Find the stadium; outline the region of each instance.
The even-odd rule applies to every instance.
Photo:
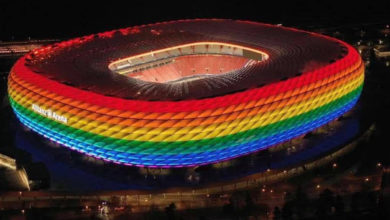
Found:
[[[117,30],[78,38],[36,49],[18,60],[13,67],[9,76],[8,91],[11,105],[20,122],[34,131],[62,145],[94,157],[124,165],[152,167],[188,167],[220,162],[269,148],[283,142],[299,137],[340,117],[355,105],[362,90],[364,78],[364,65],[357,51],[342,41],[322,35],[284,27],[252,22],[217,19],[198,19],[158,23]]]

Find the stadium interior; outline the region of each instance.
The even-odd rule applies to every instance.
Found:
[[[115,72],[144,81],[162,83],[174,83],[193,80],[210,76],[217,74],[223,74],[252,65],[267,59],[268,55],[260,51],[235,45],[215,42],[198,42],[196,43],[188,44],[164,49],[122,59],[114,62],[109,65],[109,69]]]

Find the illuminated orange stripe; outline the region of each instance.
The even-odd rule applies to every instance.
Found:
[[[272,110],[277,108],[281,106],[288,105],[295,103],[308,98],[310,96],[314,97],[313,96],[317,95],[334,88],[338,86],[342,83],[346,82],[359,74],[359,72],[354,72],[340,80],[334,82],[329,85],[324,86],[320,87],[319,86],[317,90],[310,91],[310,93],[306,92],[296,96],[293,100],[288,98],[289,94],[285,94],[280,97],[284,98],[284,99],[270,103],[259,106],[257,107],[266,108],[268,105],[269,110]],[[15,88],[17,91],[22,93],[23,94],[28,95],[24,92],[27,91],[23,88],[17,89],[20,87],[16,87],[17,83],[12,80],[10,83],[11,87]],[[99,119],[99,115],[101,117],[102,114],[93,112],[88,112],[86,116],[91,117],[90,113],[97,114],[97,116],[91,119],[95,120]],[[38,95],[44,100],[43,102],[47,104],[47,103],[54,104],[54,101],[51,99],[44,99],[39,93]],[[64,110],[68,111],[72,111],[74,109],[72,108],[69,108]],[[137,121],[137,119],[131,119],[133,120],[132,121],[128,123],[132,123],[135,121]],[[250,111],[252,110],[251,109],[245,109],[243,110]],[[142,119],[146,122],[150,120],[144,119]],[[171,120],[180,120],[178,119],[168,119]],[[163,120],[156,120],[156,122],[159,121],[165,121]],[[77,107],[76,109],[81,109]],[[225,114],[229,114],[227,113],[222,113]],[[226,120],[230,120],[228,119],[223,119]],[[145,125],[141,125],[139,126],[143,126]],[[32,98],[31,96],[28,97]],[[63,107],[66,108],[66,106]],[[314,94],[309,94],[312,93]]]
[[[111,125],[127,126],[142,127],[160,127],[160,128],[196,126],[215,124],[231,121],[258,114],[263,113],[297,103],[303,100],[307,100],[311,98],[314,98],[318,95],[323,94],[336,88],[340,85],[346,85],[345,82],[351,81],[360,75],[359,73],[354,73],[328,86],[321,87],[320,89],[308,93],[302,94],[292,99],[285,99],[278,102],[267,104],[263,106],[251,109],[247,109],[241,112],[235,112],[232,114],[227,114],[215,117],[203,118],[192,120],[168,120],[164,121],[160,120],[151,121],[147,120],[140,120],[117,118],[92,112],[89,112],[81,109],[73,108],[70,106],[60,106],[63,105],[55,102],[55,101],[42,97],[37,94],[29,93],[24,90],[12,82],[10,85],[14,91],[9,92],[11,95],[15,95],[14,92],[19,93],[24,97],[28,97],[29,100],[33,100],[37,104],[44,106],[51,106],[50,108],[65,114],[65,112],[71,116],[84,118],[87,120],[97,121],[110,124]]]
[[[281,107],[279,106],[289,105],[300,101],[308,98],[309,96],[314,97],[315,95],[323,93],[323,92],[336,87],[342,83],[347,81],[359,74],[360,73],[356,72],[345,78],[341,81],[336,81],[334,85],[325,86],[329,88],[320,88],[320,90],[314,91],[310,91],[314,94],[301,94],[293,99],[285,99],[278,102],[270,103],[259,107],[265,109],[272,110]],[[88,117],[93,120],[98,120],[105,121],[112,120],[110,116],[108,115],[104,115],[86,110],[85,117]],[[134,123],[139,123],[139,126],[145,126],[149,120],[141,119],[143,120],[130,119],[123,122],[123,125],[130,125]],[[243,117],[244,113],[241,112],[240,115],[234,114],[230,117],[223,115],[219,115],[221,116],[221,121],[231,120],[235,117]],[[81,108],[73,108],[69,106],[63,106],[64,110],[74,114],[71,112],[76,111]],[[56,102],[52,100],[45,99],[44,97],[40,97],[45,101],[39,102],[45,104],[54,105]],[[11,80],[11,87],[15,88],[18,92],[22,92],[22,94],[27,95],[22,88],[18,89],[18,87]],[[161,126],[161,123],[167,123],[163,120],[156,120],[156,126]],[[244,112],[252,112],[248,114],[250,115],[257,114],[253,113],[253,107],[252,109],[248,109]],[[200,122],[198,123],[194,122],[194,125],[205,124],[205,122]],[[101,117],[108,116],[107,120]],[[168,119],[175,121],[179,119]],[[266,110],[260,110],[260,112],[264,112]],[[28,97],[33,99],[32,95]],[[176,125],[179,127],[181,125]],[[79,114],[81,113],[76,113]]]
[[[73,123],[69,126],[105,136],[129,140],[148,141],[176,141],[199,140],[205,138],[211,138],[223,136],[236,133],[245,130],[251,129],[262,126],[297,115],[315,108],[333,100],[343,95],[348,93],[359,85],[360,85],[363,79],[363,74],[358,79],[334,91],[329,94],[325,94],[320,97],[315,97],[313,101],[309,100],[304,103],[300,103],[291,107],[287,106],[283,108],[283,110],[272,112],[268,112],[264,115],[260,114],[250,118],[245,118],[241,120],[235,120],[229,123],[217,124],[213,124],[209,126],[189,127],[179,128],[181,129],[169,128],[165,129],[159,128],[142,128],[128,127],[112,126],[95,122],[80,123],[80,119],[78,117],[74,117]],[[20,103],[29,102],[31,101],[20,95],[16,95],[15,100],[19,100]],[[22,98],[25,101],[20,101]]]
[[[14,74],[10,76],[17,79],[10,78],[15,82],[22,85],[26,88],[61,103],[69,104],[77,108],[82,108],[88,111],[92,111],[101,114],[111,115],[116,117],[131,118],[141,118],[146,120],[153,119],[161,120],[164,119],[174,120],[181,119],[188,119],[198,117],[206,117],[219,115],[251,108],[273,102],[274,103],[279,100],[283,98],[285,99],[291,96],[296,96],[296,95],[307,91],[311,88],[317,88],[325,84],[338,79],[350,73],[346,71],[342,71],[340,74],[336,74],[328,79],[322,80],[316,82],[311,85],[305,86],[288,92],[283,95],[275,97],[271,97],[260,99],[256,101],[251,101],[247,103],[243,103],[239,105],[235,105],[224,108],[202,111],[191,112],[175,113],[155,113],[133,112],[126,112],[118,110],[110,109],[98,106],[93,106],[86,103],[82,103],[79,101],[73,100],[53,94],[38,88],[25,82]],[[363,72],[363,67],[361,62],[359,68],[353,72]]]

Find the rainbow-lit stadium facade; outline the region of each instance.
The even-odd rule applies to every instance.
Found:
[[[324,36],[289,28],[244,21],[203,19],[168,22],[123,29],[75,39],[35,50],[18,60],[12,69],[9,78],[9,99],[16,115],[23,124],[38,133],[67,147],[95,157],[121,164],[152,167],[173,167],[194,166],[219,162],[261,150],[305,134],[341,116],[355,105],[362,90],[364,79],[364,65],[356,50],[344,42]],[[253,65],[220,75],[172,84],[147,82],[120,75],[109,70],[108,65],[123,58],[192,42],[217,42],[236,45],[263,52],[268,58]],[[150,41],[138,43],[141,39],[150,39]]]

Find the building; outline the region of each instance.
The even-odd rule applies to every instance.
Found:
[[[199,19],[166,22],[123,29],[77,38],[35,50],[18,60],[11,71],[9,79],[9,91],[10,101],[16,115],[23,124],[40,134],[67,147],[95,157],[121,164],[152,167],[172,167],[195,166],[219,162],[265,149],[300,136],[334,120],[353,107],[361,92],[364,79],[364,65],[357,51],[347,44],[336,39],[295,29],[252,22],[214,19]]]

